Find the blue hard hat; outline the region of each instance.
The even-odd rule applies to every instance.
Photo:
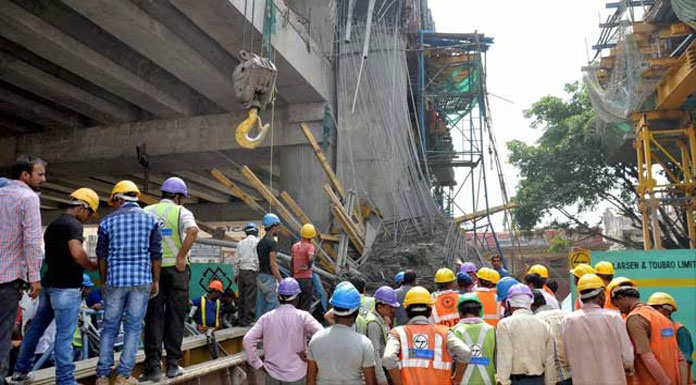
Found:
[[[395,275],[395,276],[394,280],[397,285],[400,284],[403,280],[405,272],[403,271],[400,272]]]
[[[249,222],[245,225],[244,230],[258,230],[257,224],[253,222]]]
[[[93,287],[94,285],[90,278],[87,274],[83,274],[83,279],[82,286],[85,287]]]
[[[265,229],[274,225],[278,225],[282,224],[278,216],[272,213],[269,213],[265,215],[264,216],[262,220],[262,225]]]
[[[337,285],[329,302],[332,306],[345,309],[356,309],[360,307],[361,303],[361,298],[360,294],[354,286],[348,282],[343,282]]]
[[[460,281],[466,284],[473,284],[473,281],[471,277],[468,273],[459,271],[461,272],[456,273],[457,281]]]
[[[496,286],[496,301],[504,301],[507,296],[508,291],[510,287],[520,282],[511,277],[505,277],[500,280]]]

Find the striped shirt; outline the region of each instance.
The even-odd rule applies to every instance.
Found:
[[[0,187],[0,283],[6,283],[19,279],[30,282],[40,281],[40,270],[43,258],[42,243],[42,234],[39,196],[25,183],[17,180],[8,180],[0,177],[2,187]]]
[[[106,281],[107,286],[114,287],[120,287],[137,286],[152,283],[152,260],[161,260],[162,256],[161,235],[156,217],[144,211],[136,203],[130,202],[122,205],[120,209],[104,218],[99,226],[96,252],[98,259],[106,259],[107,264]]]

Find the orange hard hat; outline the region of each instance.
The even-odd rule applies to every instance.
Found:
[[[208,288],[212,290],[216,290],[220,292],[224,292],[224,288],[222,282],[218,280],[213,280],[209,282]]]

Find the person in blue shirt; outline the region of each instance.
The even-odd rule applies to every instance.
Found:
[[[221,303],[220,299],[224,290],[222,282],[218,280],[214,280],[209,283],[209,289],[207,294],[200,297],[194,298],[191,300],[192,306],[196,308],[193,315],[193,319],[201,332],[209,328],[216,329],[221,328]]]
[[[502,260],[500,255],[495,255],[491,256],[491,264],[493,269],[497,271],[500,275],[501,279],[502,278],[510,276],[510,273],[504,268],[502,264]]]

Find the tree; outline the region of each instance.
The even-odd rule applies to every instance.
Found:
[[[638,175],[636,164],[624,162],[613,162],[609,155],[614,150],[608,147],[596,130],[594,112],[586,90],[579,82],[565,85],[565,91],[569,96],[566,100],[555,96],[544,96],[525,112],[525,117],[533,119],[530,127],[543,130],[542,136],[532,146],[516,140],[508,142],[509,162],[516,167],[520,175],[520,181],[513,199],[517,204],[513,214],[521,229],[531,229],[543,219],[557,213],[564,219],[554,219],[553,226],[588,235],[600,234],[596,224],[592,225],[581,219],[581,213],[596,209],[600,202],[607,202],[621,215],[631,219],[633,227],[640,229],[642,225],[638,208],[638,196],[635,190]],[[688,237],[685,232],[685,216],[678,210],[676,214],[676,221],[661,209],[660,227],[663,235],[663,248],[688,248]],[[602,234],[606,238],[632,248],[641,248],[643,243],[630,239],[615,239]]]

